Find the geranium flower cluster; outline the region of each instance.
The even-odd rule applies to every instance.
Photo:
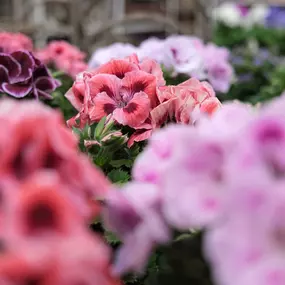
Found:
[[[123,245],[118,254],[115,267],[117,273],[124,273],[132,270],[141,271],[151,251],[157,243],[165,243],[171,239],[171,228],[180,230],[199,229],[207,229],[204,247],[205,254],[211,264],[216,283],[225,285],[280,284],[285,283],[284,230],[284,221],[285,197],[284,192],[285,162],[284,158],[285,134],[285,120],[284,115],[285,95],[263,107],[255,108],[238,103],[226,103],[211,119],[203,118],[195,127],[176,125],[167,127],[152,136],[147,147],[135,163],[133,174],[133,180],[119,191],[110,192],[106,201],[105,224],[122,238]]]
[[[137,53],[140,59],[150,58],[156,61],[160,64],[174,76],[179,74],[183,74],[188,76],[195,77],[200,80],[208,80],[212,85],[216,91],[223,92],[227,92],[230,87],[233,75],[233,70],[229,62],[229,51],[224,48],[218,47],[213,44],[204,44],[200,39],[193,37],[181,35],[173,35],[163,40],[156,38],[152,38],[145,40],[138,48],[129,44],[116,43],[108,47],[102,48],[95,51],[89,63],[90,68],[93,68],[105,63],[113,58],[123,58],[132,54],[133,53]]]
[[[46,64],[51,64],[59,70],[64,72],[74,78],[76,77],[76,75],[86,70],[87,70],[88,66],[86,62],[85,63],[86,54],[82,52],[76,47],[64,41],[53,41],[40,51],[39,49],[36,53],[37,57],[41,60]]]
[[[26,50],[19,50],[8,53],[0,53],[0,92],[5,93],[11,96],[18,98],[22,98],[28,95],[32,95],[37,98],[41,97],[46,98],[51,98],[50,93],[54,91],[60,84],[60,82],[52,77],[44,64],[36,58],[34,57],[32,53]]]
[[[82,76],[78,76],[73,86],[66,95],[66,96],[79,112],[75,117],[68,121],[68,125],[83,128],[86,124],[91,125],[99,121],[106,116],[111,115],[117,124],[131,127],[134,131],[128,142],[129,146],[136,142],[148,139],[151,135],[154,129],[158,128],[169,120],[173,120],[180,123],[193,123],[200,113],[206,113],[211,114],[217,110],[220,106],[219,100],[215,97],[215,93],[212,88],[208,83],[198,81],[197,79],[191,79],[177,86],[165,86],[165,81],[160,66],[154,61],[150,59],[146,59],[140,62],[136,54],[124,59],[114,59],[91,72],[86,72]]]
[[[25,35],[21,33],[16,33],[0,32],[0,52],[7,53],[11,53],[15,51],[22,50],[32,51],[33,49],[33,44],[31,39]]]
[[[120,283],[111,277],[109,264],[110,260],[110,252],[108,248],[99,237],[91,235],[86,226],[87,218],[99,212],[99,207],[91,200],[99,196],[103,197],[109,186],[103,175],[91,165],[87,158],[77,152],[77,140],[65,126],[63,120],[57,112],[45,107],[38,102],[20,102],[3,100],[0,104],[1,137],[0,142],[1,157],[0,162],[1,209],[0,213],[1,235],[0,283],[4,285],[17,284],[44,284],[48,285],[79,284],[90,284],[98,283],[106,285],[114,285]]]
[[[232,28],[237,27],[245,27],[249,28],[255,25],[263,25],[266,23],[266,19],[269,13],[269,6],[265,4],[255,4],[250,7],[242,4],[238,4],[234,2],[229,1],[222,4],[213,10],[212,14],[212,18],[216,21],[225,25]]]

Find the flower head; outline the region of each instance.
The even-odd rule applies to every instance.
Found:
[[[37,51],[37,57],[42,60],[46,64],[52,64],[58,69],[64,72],[74,78],[76,77],[76,75],[88,69],[88,65],[84,62],[86,55],[82,52],[76,47],[64,41],[52,41],[45,49]]]
[[[140,64],[136,56],[125,59],[119,59],[113,60],[101,66],[92,73],[86,75],[82,78],[77,79],[71,89],[66,96],[80,112],[78,116],[82,123],[88,122],[90,124],[97,122],[105,116],[111,115],[116,122],[122,125],[127,125],[134,128],[138,127],[146,121],[150,114],[151,109],[158,105],[158,100],[156,92],[156,88],[160,83],[163,78],[158,66],[153,62],[144,62]]]
[[[25,35],[21,33],[15,33],[1,32],[0,35],[0,52],[5,53],[11,53],[19,50],[23,50],[32,51],[33,49],[33,44],[31,39]]]
[[[60,84],[59,81],[55,80],[50,74],[45,66],[28,51],[16,51],[9,54],[7,53],[0,53],[0,91],[17,98],[22,98],[29,95],[33,95],[37,98],[42,97],[47,98],[51,98],[50,93],[54,91]]]
[[[133,54],[137,52],[137,48],[134,46],[130,44],[126,43],[114,43],[109,46],[98,48],[93,54],[89,62],[89,67],[93,69],[98,67],[103,64],[104,64],[113,59],[122,59]]]
[[[37,102],[29,102],[19,103],[8,100],[3,100],[0,105],[0,120],[5,127],[5,137],[1,142],[1,150],[6,144],[6,148],[1,158],[0,163],[0,175],[7,176],[14,181],[22,182],[39,172],[48,171],[58,175],[60,181],[64,187],[62,187],[62,193],[69,202],[74,204],[81,215],[88,218],[90,215],[97,214],[99,209],[95,201],[96,198],[104,196],[109,187],[109,183],[100,171],[94,168],[87,158],[78,152],[77,147],[77,140],[71,132],[66,127],[64,122],[59,114],[55,111],[44,106]]]

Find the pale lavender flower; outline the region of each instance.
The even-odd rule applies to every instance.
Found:
[[[123,188],[123,189],[111,191],[106,200],[106,207],[104,213],[104,217],[105,225],[114,232],[122,239],[123,244],[118,253],[115,262],[114,269],[114,273],[120,275],[132,271],[142,273],[146,263],[152,251],[157,244],[167,243],[170,239],[170,231],[163,217],[161,209],[161,193],[155,185],[151,184],[133,182]]]
[[[175,35],[167,38],[164,45],[164,56],[163,65],[168,69],[173,70],[177,74],[186,74],[190,76],[194,76],[200,79],[205,78],[205,70],[203,57],[201,53],[203,46],[196,38],[185,36],[179,35]]]
[[[117,58],[117,59],[124,58],[133,54],[137,52],[137,48],[134,46],[128,43],[115,43],[105,47],[99,48],[94,52],[89,62],[89,67],[91,68],[95,68],[101,65],[106,63],[112,59]]]

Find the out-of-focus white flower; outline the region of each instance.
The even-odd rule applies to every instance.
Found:
[[[257,25],[263,25],[265,22],[265,20],[269,10],[268,11],[268,6],[264,4],[257,4],[256,6],[255,4],[249,12],[247,16],[246,23],[247,21],[247,26],[252,27],[250,26]]]
[[[226,25],[230,27],[236,27],[242,25],[242,18],[239,10],[236,4],[235,3],[227,2],[221,5],[213,10],[213,12],[212,16],[214,20],[225,24]]]

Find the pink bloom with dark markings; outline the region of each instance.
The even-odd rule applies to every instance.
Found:
[[[66,95],[75,108],[79,109],[79,114],[68,123],[71,125],[76,125],[76,120],[80,121],[78,125],[83,126],[87,123],[90,124],[100,121],[103,117],[111,114],[113,118],[117,123],[135,128],[140,128],[150,116],[150,111],[159,104],[156,91],[157,86],[164,84],[164,81],[161,70],[157,64],[153,60],[149,60],[139,63],[137,56],[134,55],[125,59],[119,59],[113,60],[101,66],[90,74],[86,73],[82,78],[77,78],[72,88]]]

